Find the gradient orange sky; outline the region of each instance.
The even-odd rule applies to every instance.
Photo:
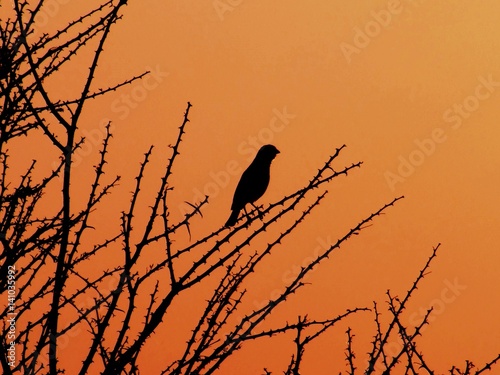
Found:
[[[147,78],[92,102],[85,112],[84,131],[95,136],[96,145],[102,136],[101,124],[110,119],[114,128],[109,169],[124,177],[100,223],[104,233],[129,198],[140,159],[151,143],[157,146],[150,179],[154,183],[167,156],[165,146],[173,141],[188,100],[193,104],[189,124],[173,179],[176,184],[174,217],[180,217],[184,202],[207,192],[211,202],[202,219],[197,218],[192,228],[193,236],[215,229],[226,220],[236,183],[258,147],[272,142],[282,153],[273,161],[271,186],[260,202],[266,204],[303,185],[335,148],[347,144],[338,166],[363,160],[362,168],[333,184],[326,199],[282,250],[256,270],[255,284],[246,297],[255,304],[270,298],[274,290],[283,288],[288,275],[315,253],[318,246],[338,237],[364,217],[398,195],[406,197],[314,272],[309,284],[277,316],[292,320],[298,313],[319,319],[335,316],[349,307],[370,305],[374,299],[383,307],[386,289],[403,296],[436,244],[442,243],[439,255],[407,311],[408,324],[432,304],[437,309],[419,344],[429,364],[442,373],[468,359],[480,366],[498,354],[500,338],[499,302],[500,288],[500,201],[498,194],[500,183],[500,108],[500,2],[491,0],[442,2],[401,0],[352,2],[335,0],[309,1],[179,1],[129,1],[108,42],[95,86],[106,87],[148,70],[155,72]],[[276,372],[284,369],[292,349],[290,336],[239,351],[220,371],[224,374],[257,374],[265,367]],[[304,373],[319,375],[343,368],[346,324],[334,329],[306,351]],[[58,6],[40,30],[56,27],[89,5],[55,0]],[[178,349],[169,347],[176,330],[154,336],[152,341],[165,355],[148,358],[151,374]],[[65,72],[65,79],[54,83],[55,92],[72,96],[81,81],[80,68],[77,62]],[[368,343],[374,333],[371,315],[361,315],[347,322],[362,343]],[[97,159],[97,146],[89,146],[88,153],[82,154],[75,173],[83,182]],[[192,307],[187,306],[182,316],[190,316]],[[361,358],[366,351],[362,346],[356,352]],[[46,156],[47,165],[55,160]]]

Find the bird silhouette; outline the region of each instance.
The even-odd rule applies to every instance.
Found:
[[[225,225],[227,227],[235,225],[237,221],[240,211],[245,208],[247,203],[253,204],[257,200],[264,194],[269,184],[270,178],[270,166],[272,161],[280,152],[274,145],[264,145],[259,150],[255,158],[249,166],[243,173],[235,191],[231,208],[232,212]]]

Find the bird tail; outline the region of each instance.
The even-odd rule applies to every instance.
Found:
[[[230,216],[225,225],[226,227],[233,226],[236,224],[239,214],[240,210],[238,208],[237,210],[233,210]]]

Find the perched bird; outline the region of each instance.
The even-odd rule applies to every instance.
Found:
[[[232,212],[225,225],[227,227],[232,226],[237,222],[238,216],[241,210],[244,209],[247,203],[253,204],[257,200],[264,194],[268,186],[270,179],[270,166],[272,161],[280,151],[275,146],[271,145],[265,145],[261,147],[252,163],[249,166],[243,173],[235,191],[231,208]]]

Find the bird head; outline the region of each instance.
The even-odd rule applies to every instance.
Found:
[[[271,145],[265,145],[260,148],[260,149],[257,154],[256,159],[257,160],[265,161],[270,162],[276,157],[276,155],[280,153],[280,152],[275,146]]]

